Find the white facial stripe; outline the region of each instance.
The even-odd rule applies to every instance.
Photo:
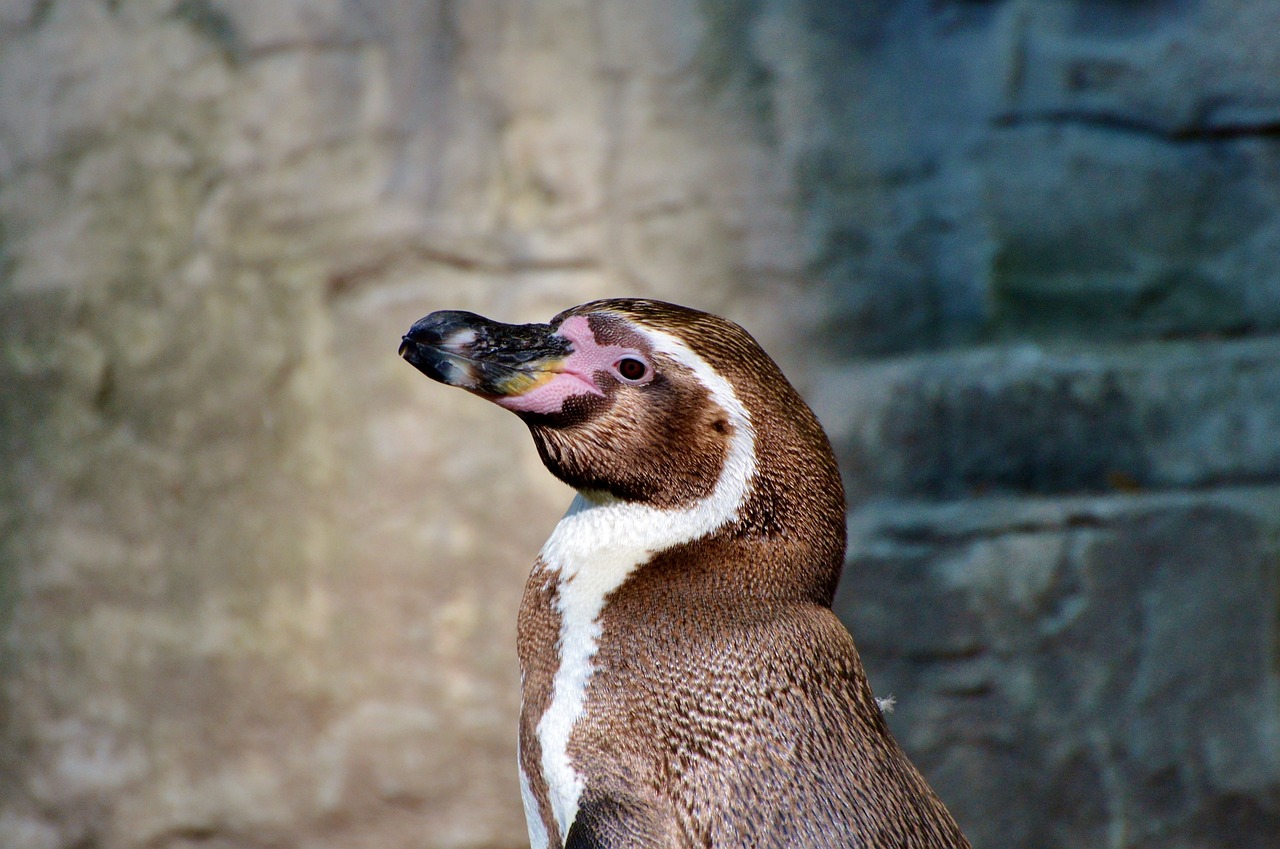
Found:
[[[576,818],[584,782],[574,769],[567,750],[572,729],[583,713],[586,690],[601,632],[599,618],[607,596],[657,552],[707,536],[733,521],[748,498],[756,468],[755,435],[749,415],[728,382],[682,342],[669,334],[645,329],[655,350],[688,367],[727,416],[734,429],[720,477],[711,495],[683,509],[666,511],[597,494],[578,494],[540,553],[548,568],[559,573],[558,609],[561,616],[560,664],[553,681],[552,702],[536,728],[541,745],[541,765],[550,791],[552,808],[562,837]],[[529,814],[531,841],[542,828],[535,811]]]

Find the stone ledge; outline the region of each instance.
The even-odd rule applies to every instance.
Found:
[[[936,498],[1004,492],[1051,494],[1125,492],[1268,482],[1280,479],[1280,339],[1269,338],[1237,341],[1151,343],[1110,350],[1080,352],[1028,346],[962,351],[894,359],[829,371],[816,382],[815,404],[846,470],[851,500],[874,494]]]

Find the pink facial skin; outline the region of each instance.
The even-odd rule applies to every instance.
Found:
[[[508,410],[549,415],[559,413],[569,398],[585,395],[604,396],[596,381],[596,377],[601,371],[615,376],[614,365],[624,358],[633,358],[649,362],[645,356],[633,348],[598,344],[585,316],[574,316],[564,320],[556,334],[569,340],[573,347],[572,353],[558,364],[556,373],[548,380],[521,394],[493,398],[494,402]],[[641,384],[651,380],[653,372],[651,366],[642,380],[621,382]]]

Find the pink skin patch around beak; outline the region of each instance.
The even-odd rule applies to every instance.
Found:
[[[549,374],[549,378],[520,394],[493,398],[494,402],[511,411],[549,415],[559,413],[569,398],[585,395],[604,396],[596,381],[596,375],[601,372],[611,372],[614,363],[625,357],[643,357],[636,349],[619,346],[598,344],[585,316],[574,316],[564,320],[556,334],[570,341],[573,347],[572,353],[558,364],[556,371]]]

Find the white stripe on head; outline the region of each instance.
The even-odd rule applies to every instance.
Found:
[[[541,765],[550,792],[552,809],[563,838],[576,816],[583,788],[583,779],[574,769],[567,750],[572,731],[584,710],[585,694],[601,632],[599,618],[607,596],[656,553],[709,535],[733,521],[748,498],[756,469],[755,433],[748,413],[727,381],[683,342],[664,332],[643,328],[655,351],[673,358],[692,372],[726,414],[734,429],[714,492],[682,509],[663,510],[597,493],[579,493],[540,553],[549,570],[559,574],[558,611],[561,617],[560,664],[553,680],[552,701],[536,728],[541,747]],[[542,826],[535,811],[529,814],[531,840]]]

